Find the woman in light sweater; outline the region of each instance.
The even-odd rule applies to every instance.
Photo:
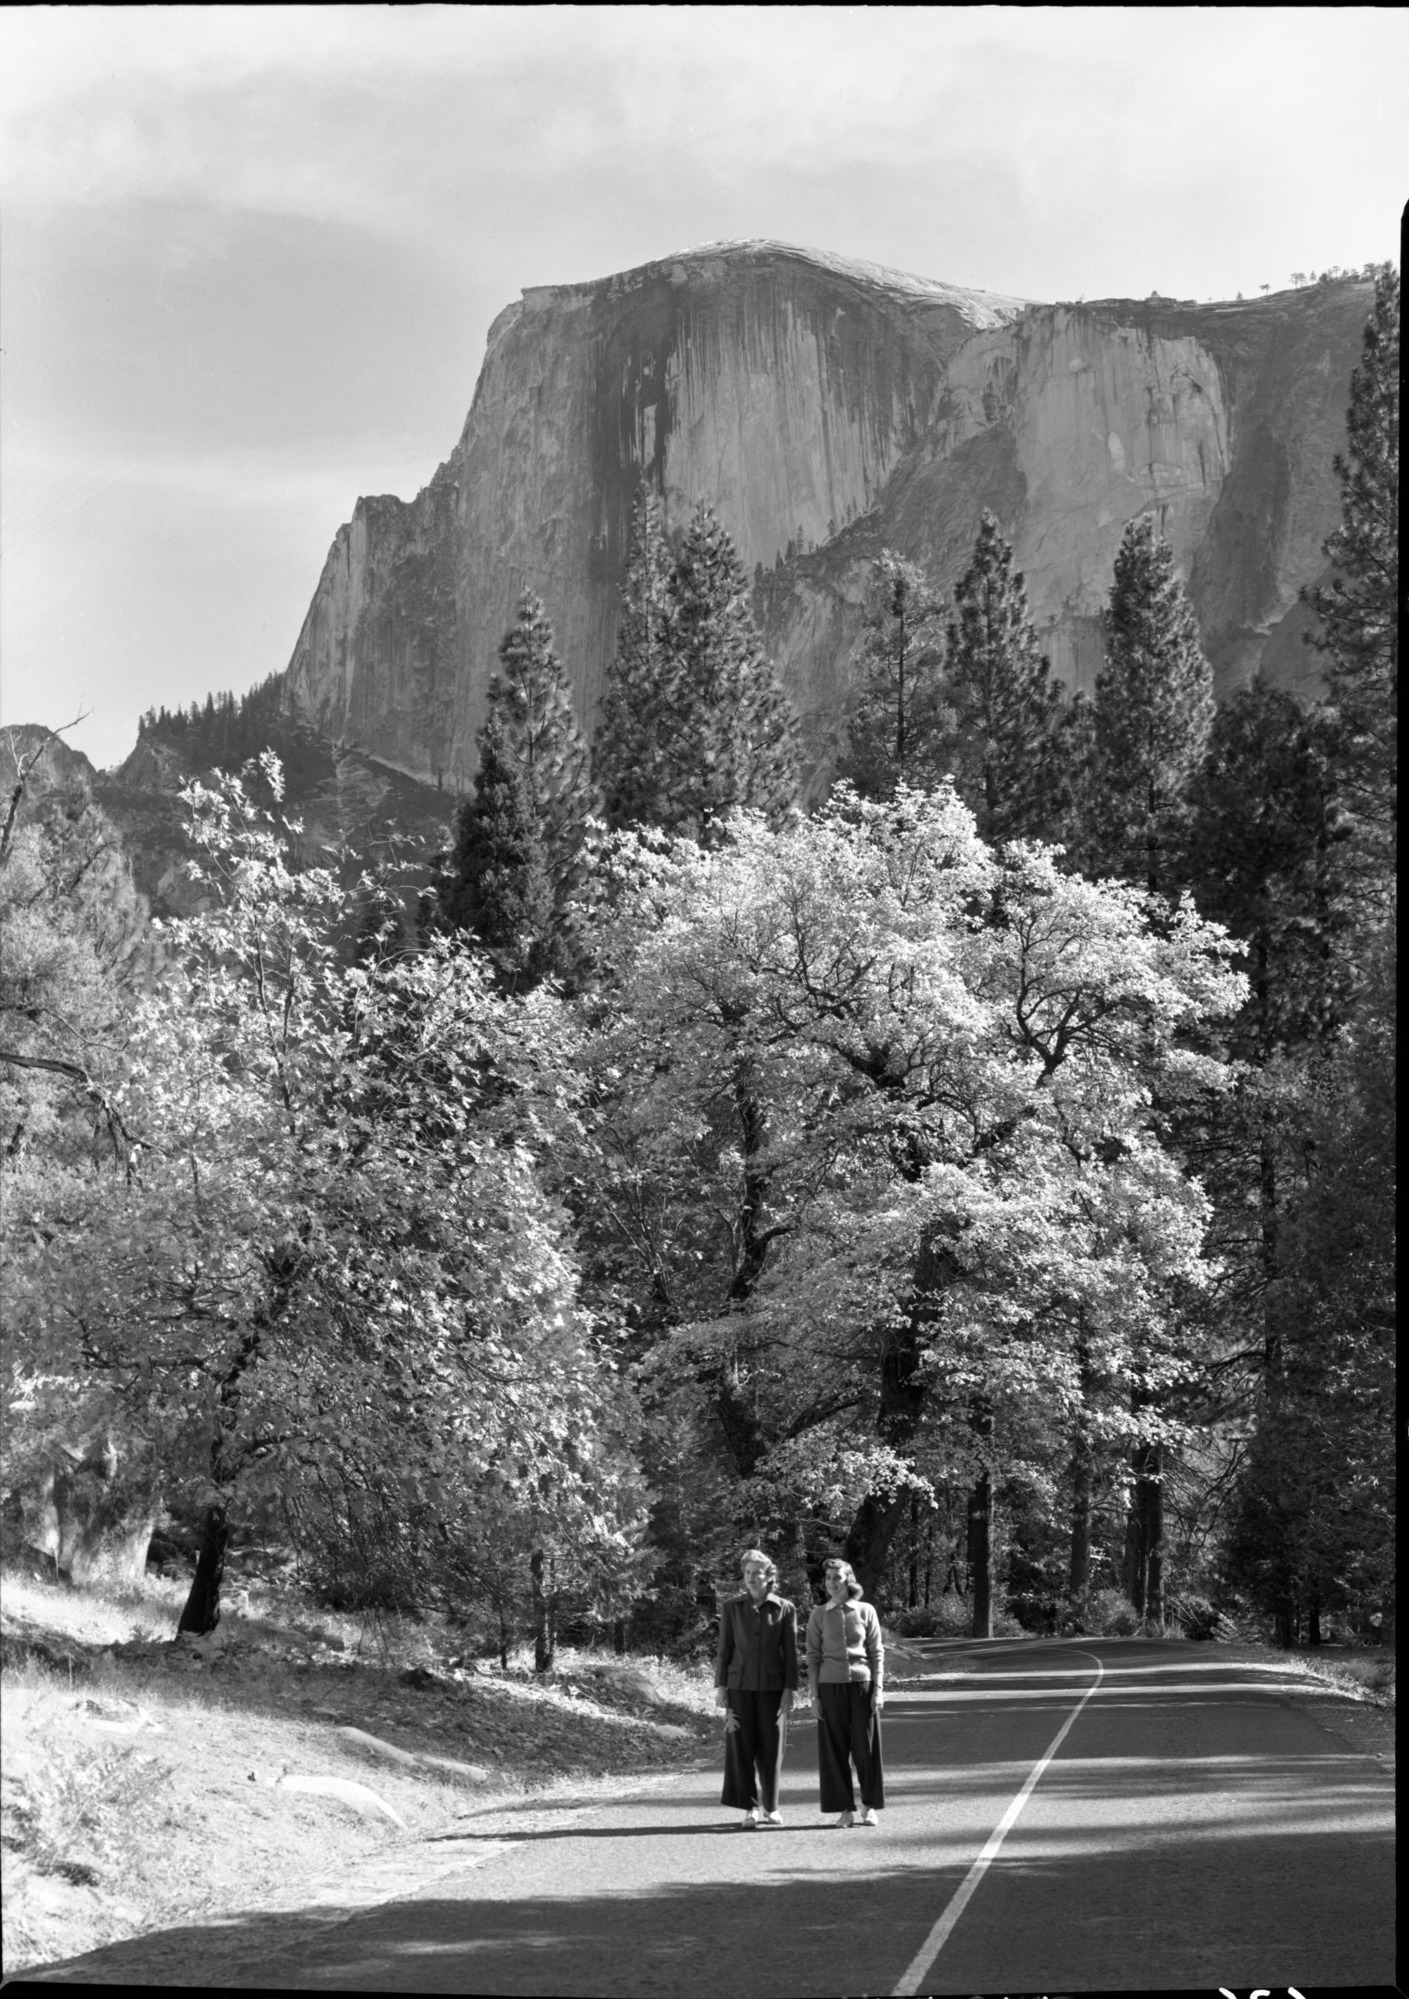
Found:
[[[806,1655],[812,1707],[817,1721],[821,1811],[838,1813],[837,1826],[876,1826],[878,1809],[885,1807],[879,1714],[884,1702],[883,1676],[884,1650],[879,1619],[874,1607],[862,1600],[862,1591],[848,1562],[831,1557],[823,1567],[827,1604],[812,1609],[806,1633]],[[854,1763],[863,1810],[857,1821],[851,1771]]]

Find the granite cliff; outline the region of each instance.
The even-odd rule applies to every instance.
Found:
[[[976,292],[778,243],[715,245],[596,282],[531,290],[495,320],[470,411],[456,448],[416,499],[363,498],[335,539],[285,678],[289,708],[333,740],[454,791],[468,781],[497,643],[525,586],[544,597],[586,722],[592,723],[613,642],[631,496],[643,471],[664,491],[672,520],[701,498],[713,501],[754,575],[757,612],[819,753],[841,704],[867,564],[882,544],[896,547],[948,586],[966,564],[980,511],[990,506],[1012,539],[1055,669],[1070,686],[1088,685],[1100,658],[1099,617],[1122,528],[1136,513],[1155,511],[1187,574],[1220,694],[1245,682],[1259,666],[1284,684],[1304,685],[1309,671],[1297,590],[1322,574],[1321,544],[1339,516],[1332,466],[1372,287],[1356,280],[1216,306],[1160,299],[1043,305]]]

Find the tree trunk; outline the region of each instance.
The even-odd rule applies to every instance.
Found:
[[[1070,1468],[1072,1496],[1068,1591],[1072,1599],[1084,1599],[1089,1592],[1091,1577],[1092,1508],[1094,1481],[1094,1450],[1086,1412],[1097,1385],[1084,1332],[1077,1342],[1077,1362],[1082,1401],[1077,1417]]]
[[[627,1649],[626,1622],[624,1618],[616,1618],[613,1623],[613,1652],[618,1656],[624,1655]]]
[[[988,1471],[985,1466],[970,1494],[968,1510],[968,1561],[972,1607],[972,1635],[975,1639],[992,1637],[991,1576],[992,1488]]]
[[[194,1578],[178,1624],[178,1634],[204,1635],[216,1629],[220,1616],[220,1594],[230,1534],[228,1511],[223,1500],[207,1506],[202,1531],[202,1537]]]
[[[1135,1447],[1131,1459],[1135,1477],[1126,1524],[1123,1582],[1128,1599],[1142,1620],[1164,1622],[1162,1448],[1157,1444],[1145,1443]]]
[[[1294,1593],[1290,1576],[1284,1565],[1279,1564],[1274,1578],[1272,1595],[1273,1609],[1273,1643],[1283,1649],[1295,1649],[1297,1640],[1297,1619]]]
[[[549,1591],[545,1587],[545,1555],[543,1549],[534,1549],[530,1559],[531,1593],[534,1632],[535,1672],[543,1675],[552,1669],[555,1651],[555,1617]]]
[[[867,1599],[872,1598],[883,1576],[894,1535],[904,1515],[905,1501],[904,1496],[893,1496],[887,1499],[868,1494],[853,1519],[844,1546],[844,1557],[851,1565]]]
[[[512,1634],[505,1611],[504,1600],[500,1597],[497,1607],[499,1634],[499,1653],[503,1672],[507,1674],[509,1667],[509,1652]]]
[[[907,1608],[914,1610],[919,1602],[919,1495],[912,1491],[910,1509],[910,1533],[907,1590]]]

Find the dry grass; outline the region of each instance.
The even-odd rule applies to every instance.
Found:
[[[1285,1672],[1320,1684],[1356,1699],[1391,1708],[1395,1706],[1395,1654],[1392,1648],[1382,1647],[1359,1651],[1318,1648],[1314,1651],[1276,1652],[1270,1654]]]
[[[466,1816],[524,1796],[617,1781],[621,1772],[689,1763],[716,1749],[709,1673],[657,1660],[562,1650],[549,1680],[535,1680],[527,1653],[512,1658],[509,1675],[452,1663],[452,1643],[443,1628],[317,1612],[291,1594],[252,1587],[220,1621],[221,1644],[207,1648],[170,1644],[185,1588],[156,1578],[123,1599],[59,1585],[17,1568],[0,1575],[3,1616],[3,1807],[5,1971],[75,1955],[100,1944],[239,1909],[316,1906],[367,1867],[411,1857]],[[381,1760],[338,1731],[348,1725],[413,1754],[435,1754],[480,1767],[485,1781],[464,1783]],[[330,1777],[370,1789],[404,1820],[406,1830],[341,1798],[294,1793],[279,1782],[288,1775]]]

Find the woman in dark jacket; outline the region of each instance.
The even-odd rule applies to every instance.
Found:
[[[723,1604],[715,1670],[716,1704],[726,1710],[723,1804],[744,1809],[743,1829],[782,1825],[778,1804],[778,1786],[786,1740],[786,1722],[800,1681],[794,1604],[775,1593],[776,1568],[760,1550],[750,1549],[740,1558],[745,1592]]]
[[[821,1811],[837,1813],[836,1825],[847,1828],[857,1823],[852,1776],[855,1767],[862,1808],[859,1825],[870,1828],[877,1824],[876,1812],[885,1806],[879,1716],[884,1703],[884,1649],[879,1618],[873,1606],[862,1600],[862,1591],[848,1562],[830,1557],[823,1567],[827,1603],[811,1611],[806,1636],[806,1656],[813,1713],[817,1717]]]

